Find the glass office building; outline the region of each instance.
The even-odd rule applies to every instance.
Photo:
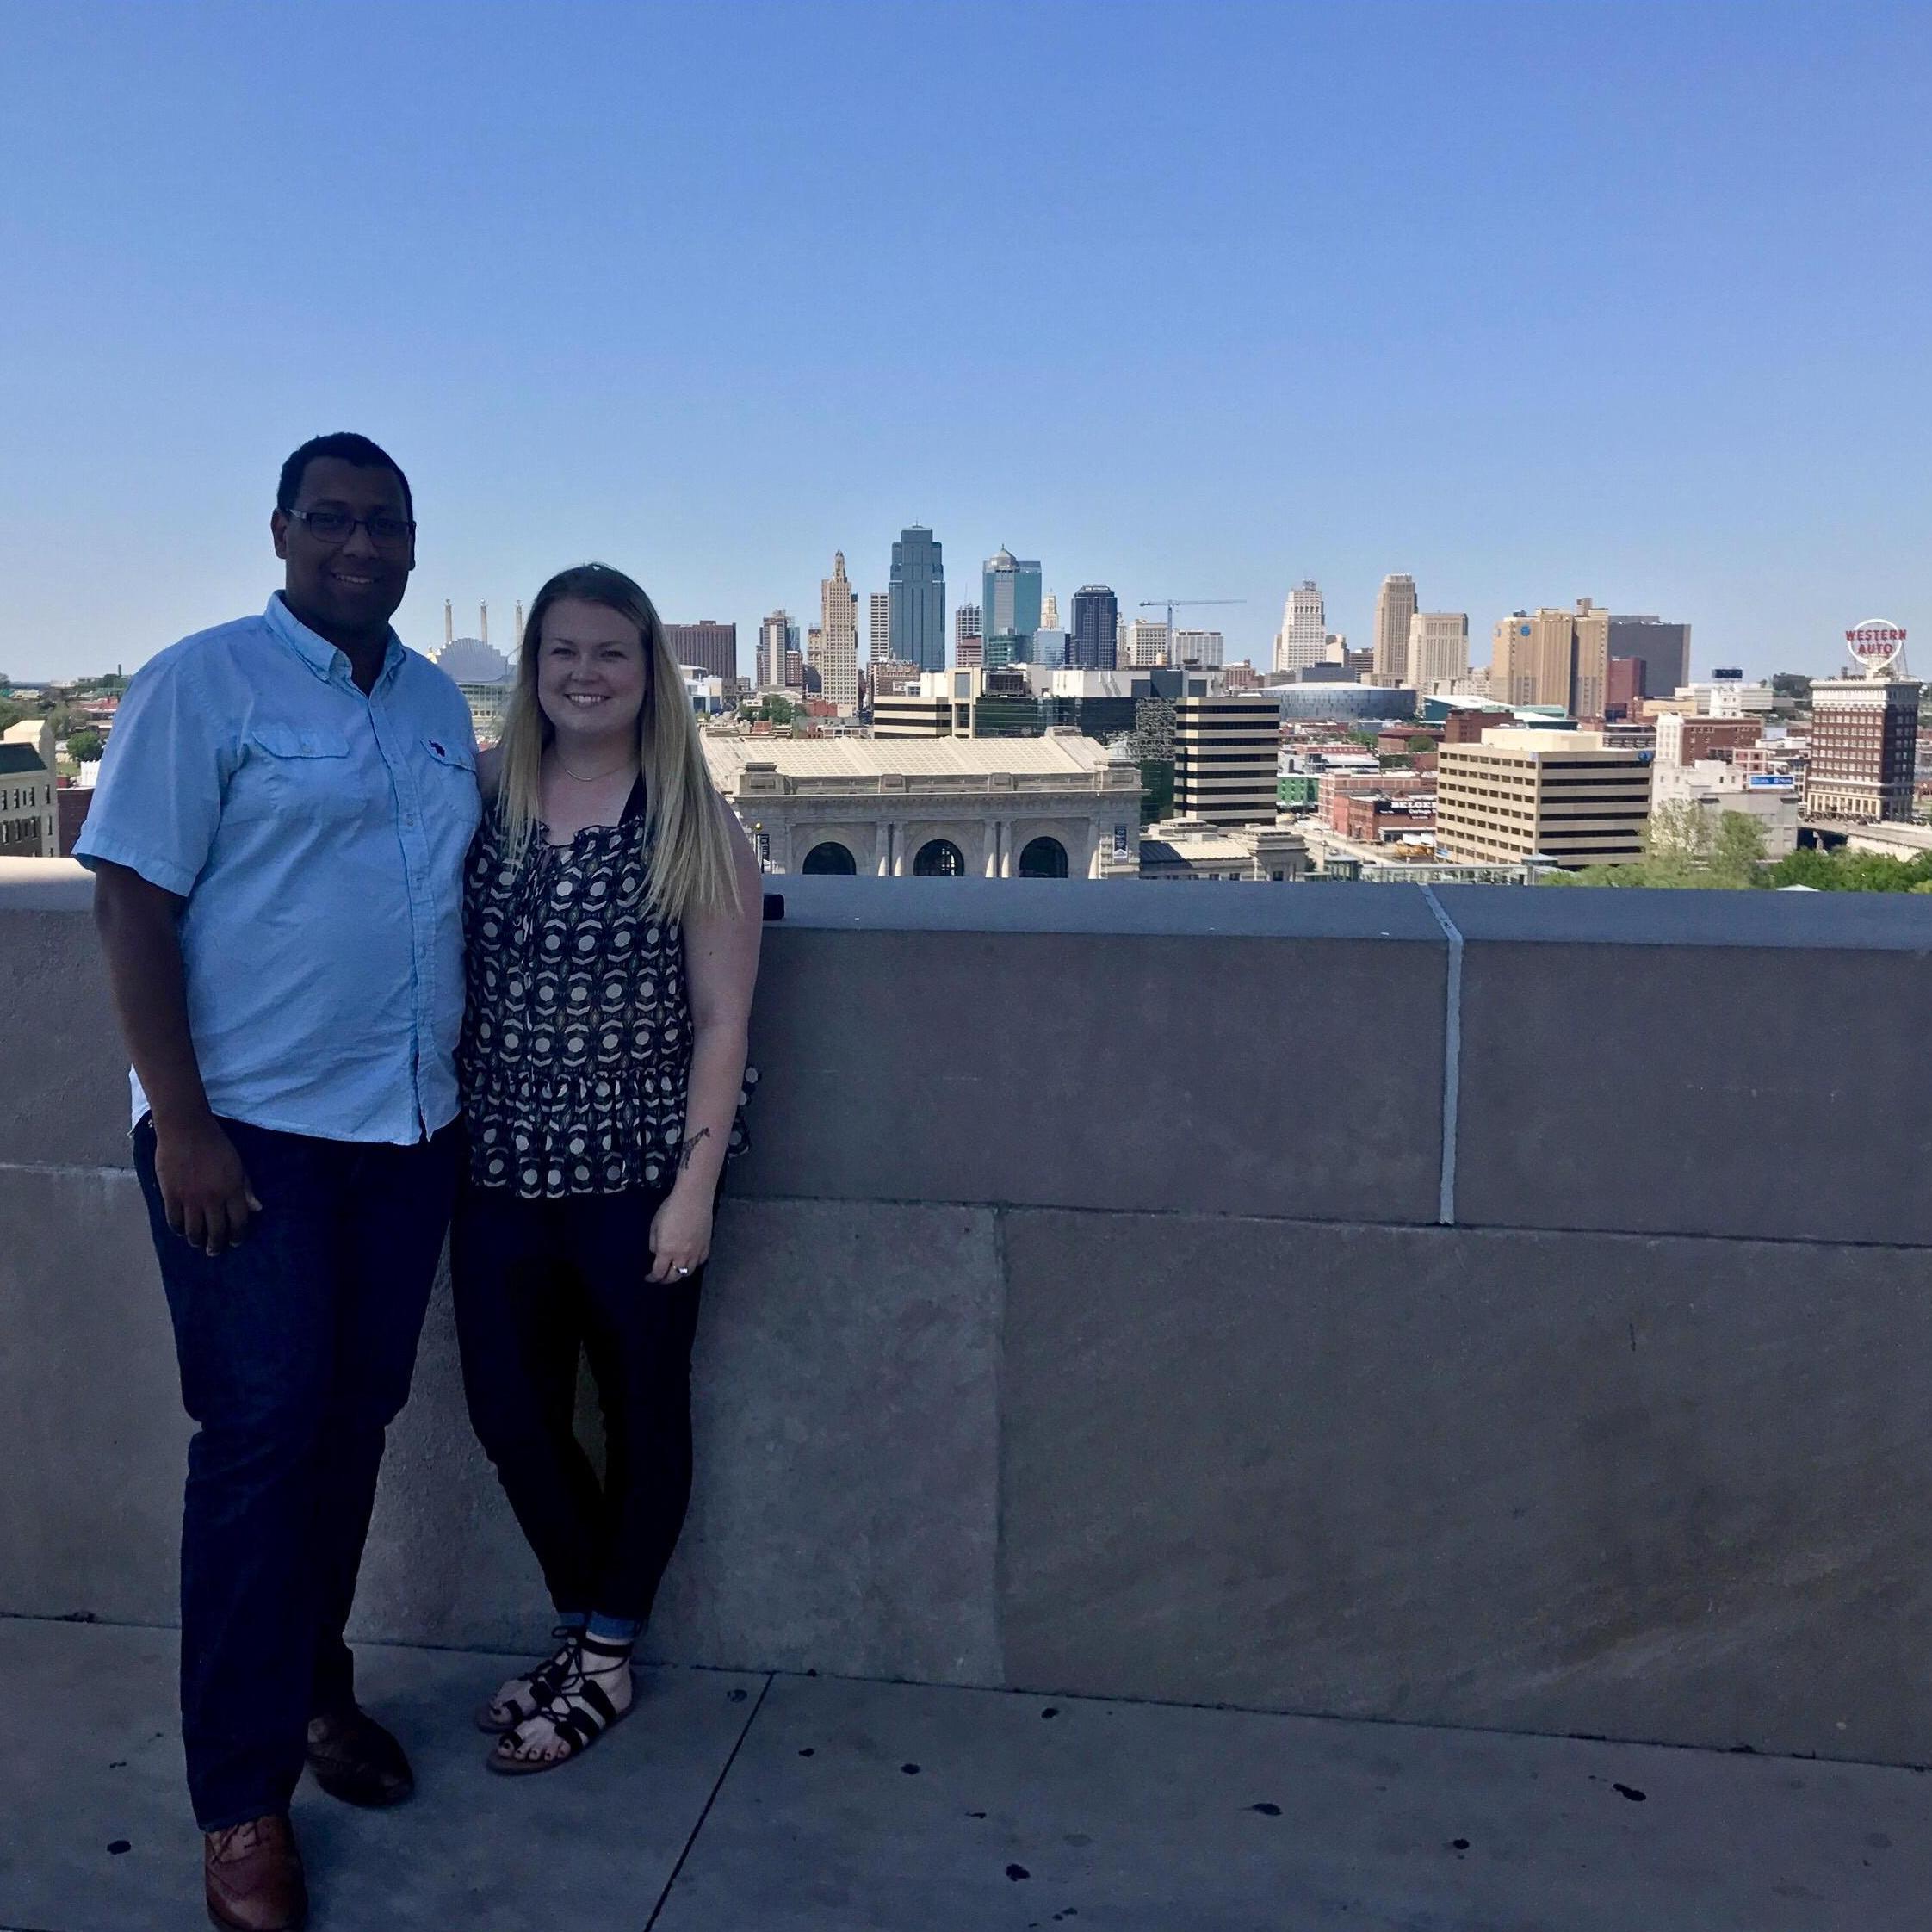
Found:
[[[1042,571],[1038,560],[1019,560],[1004,548],[985,564],[983,571],[982,621],[985,665],[989,668],[1010,663],[1031,662],[1033,637],[1042,624]]]
[[[945,600],[942,545],[929,528],[912,525],[892,547],[889,623],[891,655],[895,660],[916,666],[922,671],[943,670],[946,664]]]
[[[1071,669],[1116,669],[1118,654],[1118,608],[1116,594],[1105,585],[1089,584],[1077,591],[1072,601],[1068,663]]]

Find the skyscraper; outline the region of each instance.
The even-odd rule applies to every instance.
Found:
[[[1102,584],[1087,584],[1076,591],[1072,601],[1072,620],[1068,665],[1081,669],[1115,669],[1118,662],[1118,601],[1112,589]]]
[[[1050,591],[1044,593],[1039,629],[1050,630],[1057,630],[1061,628],[1056,595]]]
[[[1224,665],[1224,640],[1223,632],[1215,629],[1186,629],[1176,627],[1168,656],[1173,665],[1219,669]]]
[[[1134,618],[1129,621],[1125,628],[1124,659],[1126,666],[1137,669],[1163,666],[1168,662],[1169,635],[1167,624],[1162,620]]]
[[[778,609],[760,622],[756,659],[756,683],[760,689],[781,688],[795,682],[786,675],[787,654],[799,653],[798,628],[783,609]]]
[[[1417,612],[1410,616],[1406,662],[1402,681],[1425,695],[1434,684],[1467,678],[1469,668],[1467,613]]]
[[[1497,622],[1493,633],[1489,695],[1506,704],[1553,707],[1578,718],[1601,718],[1604,713],[1607,679],[1609,614],[1581,598],[1573,612],[1545,606],[1533,613],[1520,611]]]
[[[869,659],[875,662],[886,660],[892,657],[890,630],[890,591],[870,593],[869,599]]]
[[[666,623],[664,627],[666,641],[679,664],[702,669],[712,675],[734,680],[738,677],[736,622],[724,623],[708,619],[690,624]]]
[[[1811,692],[1813,712],[1805,808],[1806,817],[1861,822],[1912,820],[1922,685],[1905,673],[1901,654],[1877,660],[1861,659],[1866,667],[1859,675],[1814,680]],[[1872,621],[1846,634],[1855,655],[1865,641],[1890,642],[1901,653],[1905,633],[1887,622]]]
[[[1314,580],[1304,580],[1291,591],[1285,608],[1283,624],[1276,640],[1273,668],[1278,672],[1295,672],[1322,661],[1328,644],[1324,602]]]
[[[1373,646],[1373,675],[1401,685],[1409,684],[1411,676],[1409,660],[1409,620],[1418,610],[1416,587],[1413,576],[1404,573],[1385,575],[1376,599]]]
[[[1613,659],[1634,659],[1644,666],[1639,677],[1638,695],[1668,697],[1690,681],[1690,624],[1668,622],[1653,616],[1610,616],[1607,654]]]
[[[859,699],[858,655],[857,598],[847,577],[843,551],[835,554],[834,573],[821,583],[821,620],[819,647],[812,660],[820,675],[821,697],[837,706],[841,715],[856,711]]]
[[[1039,562],[1018,560],[1004,548],[983,566],[982,622],[985,665],[989,668],[1010,662],[1030,661],[1032,636],[1041,625],[1041,567]]]
[[[918,666],[923,672],[945,668],[945,594],[942,545],[928,527],[914,525],[906,528],[893,546],[889,581],[890,619],[888,656]]]

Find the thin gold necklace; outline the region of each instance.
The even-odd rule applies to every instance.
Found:
[[[604,772],[587,776],[572,771],[559,748],[554,744],[550,747],[556,762],[564,775],[576,782],[587,783],[601,782],[623,770],[626,765],[635,763],[635,759],[628,758]]]

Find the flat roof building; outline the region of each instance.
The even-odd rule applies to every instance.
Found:
[[[1272,695],[1226,694],[1180,698],[1176,703],[1174,726],[1174,809],[1178,816],[1222,827],[1273,822],[1277,810],[1277,777],[1280,711]]]
[[[702,740],[712,777],[744,824],[765,871],[940,876],[1115,878],[1138,876],[1141,777],[1135,765],[1113,760],[1097,742],[1069,734],[1021,739],[789,739],[711,731]]]
[[[1568,868],[1633,862],[1642,857],[1644,833],[1650,812],[1651,759],[1646,751],[1607,746],[1597,732],[1509,728],[1489,730],[1479,744],[1442,746],[1436,776],[1438,841],[1448,858],[1463,863],[1506,863],[1539,857]]]
[[[1805,816],[1860,822],[1911,820],[1921,685],[1910,678],[1856,677],[1814,681],[1811,690],[1813,711],[1805,802]]]

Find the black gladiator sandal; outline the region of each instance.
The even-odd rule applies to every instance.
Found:
[[[584,1658],[595,1658],[608,1664],[621,1659],[628,1669],[633,1645],[605,1642],[585,1634],[577,1639],[570,1668],[539,1712],[533,1713],[549,1721],[563,1747],[559,1755],[543,1759],[524,1759],[511,1755],[523,1746],[521,1724],[504,1732],[486,1761],[490,1769],[504,1775],[522,1775],[552,1770],[573,1761],[635,1707],[636,1698],[620,1710],[596,1678],[610,1672],[591,1673],[582,1669]]]
[[[529,1687],[528,1700],[514,1697],[500,1700],[492,1699],[478,1706],[474,1716],[477,1728],[486,1734],[499,1735],[508,1732],[539,1712],[577,1665],[577,1643],[580,1632],[575,1625],[560,1625],[550,1634],[560,1645],[555,1652],[530,1672],[525,1681]]]

